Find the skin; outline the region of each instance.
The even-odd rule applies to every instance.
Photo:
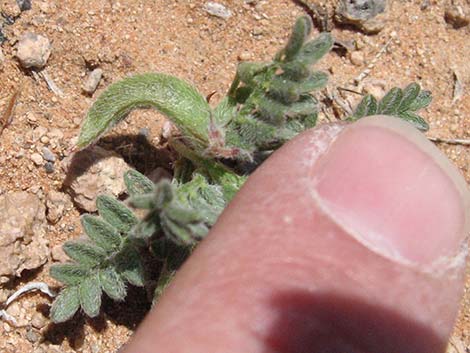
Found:
[[[178,352],[323,353],[443,353],[452,329],[462,294],[466,251],[465,238],[468,233],[469,196],[466,183],[455,168],[436,147],[407,123],[388,117],[370,117],[350,125],[327,125],[305,132],[281,148],[253,174],[225,211],[209,235],[184,265],[153,311],[148,316],[123,353]]]

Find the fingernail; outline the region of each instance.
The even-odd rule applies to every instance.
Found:
[[[469,197],[466,182],[449,160],[422,134],[413,128],[407,123],[395,118],[381,116],[366,118],[344,129],[339,136],[312,169],[313,191],[324,211],[350,234],[365,246],[381,255],[397,261],[422,268],[438,264],[442,265],[455,266],[455,259],[462,251],[463,241],[468,229],[468,221]]]

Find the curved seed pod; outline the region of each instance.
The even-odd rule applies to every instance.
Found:
[[[311,74],[307,79],[303,81],[298,83],[297,87],[298,91],[299,94],[303,94],[311,92],[325,87],[327,83],[328,79],[328,75],[325,73],[320,71],[316,71]]]
[[[242,62],[238,65],[237,70],[237,74],[240,80],[246,84],[252,84],[254,76],[255,76],[261,72],[269,66],[269,64],[267,63],[253,62]]]
[[[282,125],[285,121],[286,112],[288,107],[280,102],[279,102],[268,97],[261,97],[258,102],[256,109],[262,120],[272,124],[278,126]]]
[[[292,61],[285,64],[281,65],[281,69],[284,71],[283,76],[284,76],[293,81],[300,81],[307,78],[310,74],[310,70],[308,66],[307,66],[301,62],[296,61]]]
[[[310,32],[312,28],[312,22],[310,18],[306,16],[301,16],[303,17],[298,18],[295,24],[290,37],[286,46],[283,50],[283,61],[287,62],[293,60],[299,51]]]
[[[330,33],[324,32],[319,35],[318,37],[311,41],[306,43],[301,49],[296,57],[296,60],[306,65],[312,65],[316,63],[320,59],[328,52],[329,52],[333,45],[333,39]]]
[[[297,101],[300,97],[298,89],[298,83],[289,80],[280,76],[275,77],[270,84],[269,91],[269,95],[273,98],[278,100],[286,104],[289,104]]]
[[[153,107],[165,115],[177,126],[184,136],[189,138],[196,148],[204,148],[208,145],[207,129],[210,119],[210,107],[203,96],[191,85],[186,82],[175,77],[164,74],[151,73],[133,76],[113,84],[98,98],[89,111],[81,129],[77,147],[82,148],[86,147],[127,116],[133,109],[149,107]]]

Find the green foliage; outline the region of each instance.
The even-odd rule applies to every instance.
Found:
[[[99,196],[96,202],[98,215],[85,215],[80,219],[88,239],[65,242],[64,249],[72,262],[53,266],[50,272],[51,276],[63,283],[64,287],[52,306],[51,317],[54,322],[61,322],[71,319],[80,308],[87,316],[94,317],[99,314],[103,292],[113,300],[121,301],[125,299],[129,285],[146,287],[147,291],[155,293],[155,302],[194,248],[207,234],[225,208],[245,182],[247,175],[284,143],[303,131],[317,124],[318,102],[311,92],[325,87],[328,78],[324,72],[312,70],[311,66],[320,60],[332,48],[333,40],[329,33],[322,33],[313,40],[307,40],[313,25],[308,17],[301,17],[296,22],[286,46],[277,53],[271,62],[244,62],[240,64],[228,93],[215,108],[211,108],[201,94],[189,84],[177,78],[162,74],[144,74],[127,78],[112,85],[99,97],[90,110],[81,129],[78,147],[83,148],[95,141],[135,108],[152,107],[165,114],[178,128],[182,136],[169,142],[179,159],[174,164],[173,180],[163,180],[156,184],[134,169],[125,173],[124,178],[129,198],[125,203],[106,195]],[[355,120],[375,114],[393,115],[411,122],[420,129],[427,129],[427,123],[415,112],[431,103],[431,94],[412,83],[404,89],[395,88],[379,101],[371,95],[365,96],[350,119]],[[145,216],[138,217],[134,209],[144,210]]]
[[[430,91],[422,91],[418,84],[412,83],[404,89],[396,88],[392,88],[379,102],[371,95],[366,95],[359,104],[351,118],[355,120],[368,116],[379,114],[395,116],[409,122],[422,131],[426,131],[430,128],[427,122],[416,113],[419,109],[423,109],[429,105],[432,99]]]

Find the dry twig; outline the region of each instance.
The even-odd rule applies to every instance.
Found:
[[[1,116],[0,117],[0,135],[2,134],[4,129],[8,127],[11,123],[12,122],[14,109],[16,105],[17,101],[19,97],[22,85],[20,83],[20,85],[11,96]]]
[[[44,70],[38,73],[43,78],[47,85],[50,90],[55,94],[60,97],[63,97],[64,95],[63,91],[57,86],[55,82],[51,79],[46,70]]]
[[[365,78],[368,76],[380,58],[385,52],[391,43],[394,38],[395,37],[391,37],[376,55],[372,60],[365,70],[360,73],[354,80],[354,83],[357,85]]]
[[[444,143],[448,144],[459,145],[470,146],[470,139],[450,139],[435,137],[428,137],[429,140],[438,143]]]

